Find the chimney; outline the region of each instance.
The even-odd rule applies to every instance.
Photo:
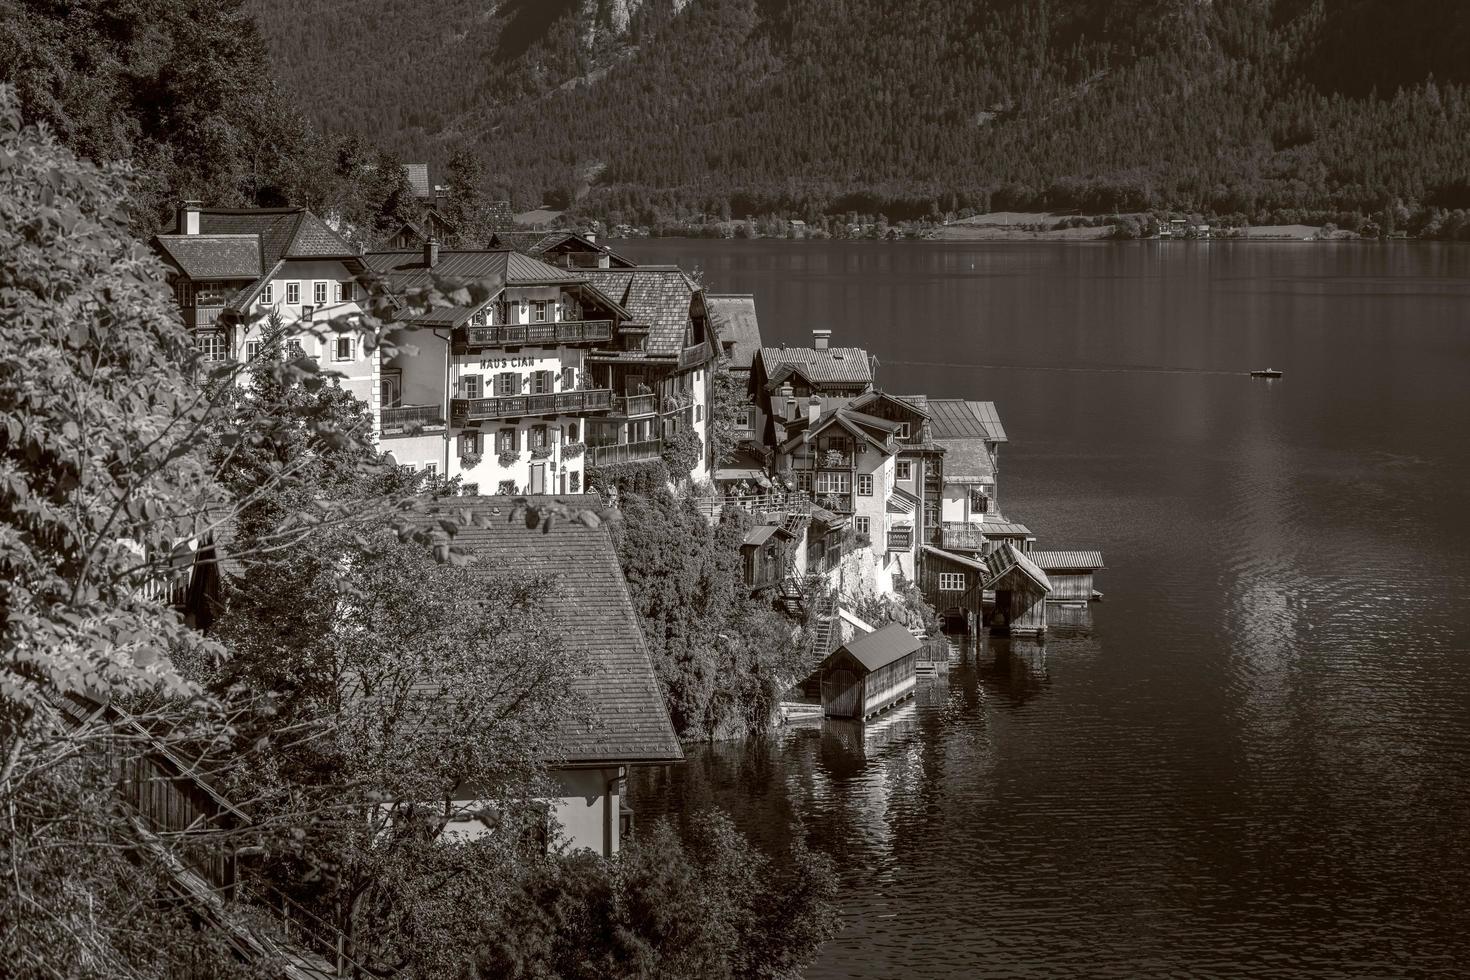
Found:
[[[440,246],[438,240],[433,237],[429,237],[424,244],[424,264],[428,267],[432,268],[437,264]]]
[[[785,383],[778,390],[781,401],[778,413],[783,419],[790,420],[794,418],[794,387],[789,383]]]
[[[832,331],[829,329],[815,329],[812,331],[814,348],[818,350],[825,350],[829,348]]]
[[[200,213],[202,205],[200,201],[190,199],[179,202],[176,212],[176,233],[182,235],[200,235]]]
[[[597,238],[596,231],[589,229],[584,233],[583,237],[590,243],[596,244]]]
[[[814,425],[821,413],[822,404],[821,400],[815,393],[808,398],[807,414],[809,425]]]

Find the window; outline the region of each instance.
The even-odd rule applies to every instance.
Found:
[[[851,490],[850,474],[845,472],[837,472],[819,471],[817,475],[815,487],[818,494],[846,494]]]
[[[898,425],[897,438],[905,441],[910,439],[910,423],[904,422],[900,422]]]
[[[342,281],[337,284],[336,297],[337,301],[342,302],[349,302],[355,300],[355,283],[349,280],[347,281]]]
[[[810,492],[812,488],[812,475],[810,471],[802,470],[795,473],[797,488],[801,492]]]
[[[537,371],[532,372],[531,379],[532,386],[531,390],[533,394],[547,394],[552,391],[553,377],[553,372],[549,371]]]
[[[570,366],[562,368],[561,375],[561,386],[562,390],[571,390],[575,388],[575,368]]]
[[[518,452],[517,430],[513,428],[507,428],[496,431],[496,453]]]
[[[857,477],[857,494],[865,496],[873,496],[873,478],[871,474],[859,474]]]
[[[471,318],[471,325],[476,326],[482,326],[486,325],[486,314],[484,309],[480,309],[473,314]]]
[[[286,285],[286,303],[289,305],[298,305],[300,302],[300,282],[288,282]]]
[[[273,305],[274,301],[274,295],[273,282],[266,282],[262,289],[260,300],[262,304],[268,306]]]
[[[466,432],[460,434],[458,438],[459,442],[459,455],[463,457],[480,452],[480,434],[477,432]]]
[[[520,375],[515,372],[503,372],[495,375],[494,394],[498,397],[511,396],[520,394]]]
[[[543,449],[548,447],[550,443],[548,426],[544,425],[535,425],[530,428],[530,447],[533,449]]]
[[[181,279],[175,283],[175,292],[177,301],[181,307],[192,307],[194,304],[194,286],[192,282]]]
[[[229,356],[229,348],[227,334],[222,331],[210,331],[197,334],[195,340],[195,346],[206,362],[221,362],[227,360]]]
[[[905,460],[901,460],[896,463],[896,479],[902,481],[909,481],[912,477],[912,466],[911,461]]]
[[[940,510],[940,503],[936,500],[926,499],[923,506],[924,518],[924,526],[927,528],[935,528],[939,526]]]
[[[939,576],[940,583],[939,585],[940,591],[959,592],[965,591],[965,574],[962,572],[957,573],[951,572],[941,572]]]
[[[532,303],[532,322],[546,322],[547,318],[548,302],[544,301],[536,301]]]
[[[461,397],[468,399],[478,399],[482,397],[482,377],[477,374],[464,375],[460,380]]]
[[[262,341],[255,340],[253,341],[247,341],[245,345],[245,354],[247,362],[254,362],[259,358],[262,345]]]
[[[437,461],[424,462],[421,472],[432,480],[437,477]]]
[[[703,421],[703,406],[699,404],[695,404],[695,415],[694,420],[697,424]]]
[[[578,437],[578,427],[576,423],[571,423],[567,425],[566,433],[567,441],[570,442],[576,442]]]
[[[859,516],[854,518],[854,528],[857,533],[862,534],[869,534],[872,520],[868,517],[863,517]]]
[[[354,353],[355,339],[350,337],[337,337],[332,340],[333,361],[349,361],[354,359]]]
[[[568,474],[568,491],[572,494],[577,494],[581,492],[581,472],[573,471]]]
[[[313,283],[313,303],[316,305],[323,305],[328,302],[327,283],[318,281]]]

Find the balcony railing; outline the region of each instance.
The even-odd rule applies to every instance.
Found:
[[[644,394],[642,395],[614,395],[612,399],[612,414],[630,417],[656,414],[658,402],[658,396],[654,394]]]
[[[965,522],[945,522],[941,529],[941,545],[945,550],[982,551],[986,542],[979,525]]]
[[[907,551],[912,550],[913,542],[913,532],[911,528],[895,529],[887,531],[887,551]]]
[[[661,456],[663,449],[663,441],[658,439],[637,442],[588,447],[589,465],[600,466],[656,460]]]
[[[815,505],[824,509],[841,514],[851,514],[854,510],[852,493],[814,493],[812,498]]]
[[[454,337],[458,344],[470,347],[492,347],[600,342],[609,341],[612,335],[612,320],[590,320],[586,321],[567,321],[521,324],[473,325],[459,328]]]
[[[709,358],[709,349],[707,344],[698,344],[681,349],[678,358],[678,368],[683,371],[702,364]]]
[[[224,311],[224,305],[205,306],[186,307],[182,310],[186,326],[194,328],[210,327],[216,324]]]
[[[443,431],[445,426],[442,409],[439,405],[388,407],[381,410],[381,432],[385,435]]]
[[[570,414],[574,415],[605,412],[611,407],[612,393],[607,389],[590,389],[554,393],[470,399],[456,398],[451,400],[451,417],[456,426],[466,422],[528,416]]]

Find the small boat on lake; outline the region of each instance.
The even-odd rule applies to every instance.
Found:
[[[1283,377],[1283,371],[1269,368],[1250,371],[1252,377],[1273,379]]]

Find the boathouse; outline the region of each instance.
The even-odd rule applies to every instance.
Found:
[[[986,564],[972,556],[958,554],[930,545],[923,545],[920,550],[917,579],[919,588],[928,604],[934,608],[948,631],[973,632],[984,620],[983,595],[984,581],[988,573]]]
[[[799,536],[791,523],[783,520],[782,524],[764,523],[753,527],[744,537],[741,547],[743,579],[745,586],[754,592],[781,587],[794,558],[794,548]]]
[[[821,668],[821,695],[823,714],[828,717],[866,719],[913,695],[916,684],[916,655],[922,643],[898,623],[891,623],[877,631],[860,636],[843,645],[827,657]]]
[[[1047,574],[1011,542],[1006,541],[983,559],[987,572],[984,588],[995,593],[994,604],[987,614],[986,622],[992,635],[1025,636],[1041,636],[1046,630],[1046,599],[1052,588]]]
[[[1086,602],[1091,600],[1094,594],[1094,573],[1105,566],[1100,551],[1031,551],[1028,556],[1047,576],[1051,584],[1048,600],[1054,602]]]

